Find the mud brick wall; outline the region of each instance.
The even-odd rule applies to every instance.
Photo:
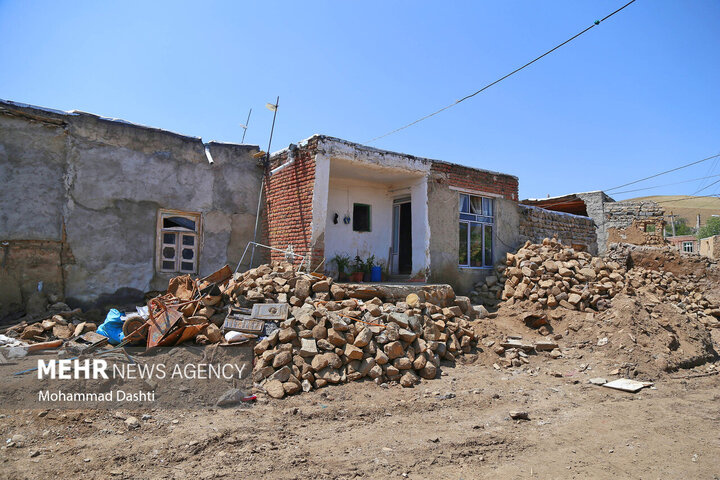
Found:
[[[485,192],[500,195],[504,198],[510,200],[518,200],[518,178],[514,176],[510,175],[486,171],[480,171],[462,166],[438,161],[433,161],[431,172],[434,176],[438,176],[445,179],[447,185],[458,188]]]
[[[266,198],[267,226],[269,245],[284,250],[291,244],[295,253],[301,255],[311,255],[313,259],[323,258],[324,252],[322,245],[310,246],[312,230],[313,211],[312,209],[316,167],[315,158],[318,148],[318,139],[314,138],[293,150],[286,150],[272,157],[270,169],[275,168],[293,160],[293,164],[266,178],[265,194]],[[284,254],[280,252],[271,252],[272,260],[284,260]]]
[[[570,246],[575,245],[584,246],[586,250],[592,254],[597,254],[597,239],[594,221],[587,217],[565,213],[546,210],[541,208],[523,205],[518,205],[520,214],[519,229],[519,235],[522,242],[529,240],[533,243],[539,243],[545,238],[556,236],[564,244]]]
[[[605,204],[605,213],[604,226],[607,232],[607,244],[618,243],[627,243],[637,245],[664,245],[663,230],[665,223],[663,219],[664,209],[656,203],[651,201],[641,202],[617,202]]]

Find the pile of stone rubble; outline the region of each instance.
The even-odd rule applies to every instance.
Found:
[[[252,376],[257,385],[274,398],[335,384],[370,378],[377,383],[396,382],[407,388],[417,384],[421,378],[432,379],[438,375],[441,360],[453,361],[458,356],[475,348],[479,331],[478,311],[473,309],[467,297],[456,297],[452,291],[443,296],[423,293],[410,294],[404,302],[385,303],[380,299],[347,298],[350,294],[330,279],[299,273],[289,264],[272,266],[266,265],[250,270],[234,280],[235,284],[230,286],[230,298],[237,305],[245,305],[249,302],[287,302],[291,305],[289,318],[279,325],[279,329],[257,343],[254,349],[256,359]]]
[[[541,244],[532,244],[528,242],[515,253],[508,253],[505,265],[496,266],[497,275],[488,277],[476,287],[476,297],[483,299],[493,296],[491,305],[496,305],[501,301],[511,304],[518,301],[528,300],[546,308],[555,308],[560,306],[573,310],[603,310],[608,308],[613,297],[625,288],[625,268],[613,261],[606,261],[599,257],[594,257],[586,252],[578,252],[555,239],[544,239]]]
[[[85,321],[81,309],[72,309],[63,302],[57,302],[48,306],[45,314],[38,315],[42,320],[30,323],[26,320],[5,330],[6,334],[11,337],[20,339],[27,343],[45,342],[55,340],[66,340],[90,331],[95,331],[97,327],[96,323]]]

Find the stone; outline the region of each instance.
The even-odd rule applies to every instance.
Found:
[[[338,370],[330,367],[326,367],[317,373],[317,376],[322,379],[325,380],[329,383],[336,384],[341,382],[341,376]]]
[[[331,292],[334,299],[337,300],[341,300],[345,299],[347,295],[345,290],[337,284],[333,284],[330,288],[330,292]]]
[[[279,368],[286,365],[290,364],[292,360],[292,353],[288,351],[280,351],[274,358],[272,364],[273,368]]]
[[[328,352],[323,355],[327,358],[329,367],[337,369],[341,367],[343,363],[341,358],[340,358],[339,354],[332,352]]]
[[[264,384],[264,387],[269,396],[274,398],[279,399],[284,397],[286,392],[284,388],[283,383],[278,380],[270,380]]]
[[[309,338],[303,338],[299,341],[301,341],[300,356],[305,357],[312,357],[318,354],[317,345],[315,339]]]
[[[341,347],[345,345],[346,341],[345,337],[342,333],[335,330],[335,328],[329,328],[328,331],[328,338],[327,338],[330,343],[336,347]]]
[[[241,403],[245,395],[242,391],[236,388],[232,388],[225,391],[218,399],[215,405],[219,407],[227,407],[236,405]]]
[[[283,387],[287,395],[292,395],[298,393],[302,388],[302,386],[300,382],[295,379],[295,381],[289,381],[282,384]]]
[[[404,350],[402,346],[399,341],[395,341],[389,343],[384,346],[384,351],[390,360],[403,356],[405,354]]]
[[[311,289],[311,284],[309,280],[305,278],[299,278],[295,284],[294,295],[295,296],[302,301],[306,299],[310,295]]]
[[[372,339],[373,335],[369,328],[365,327],[358,333],[353,344],[357,347],[362,348],[368,345]]]
[[[329,292],[330,290],[330,285],[328,281],[326,280],[322,280],[313,284],[312,289],[312,291],[316,293],[320,293]]]
[[[312,334],[313,338],[317,340],[326,339],[327,337],[327,330],[325,326],[318,324],[312,328]]]
[[[381,349],[378,348],[376,352],[375,360],[378,365],[383,365],[388,363],[389,362],[389,358],[387,354]]]
[[[579,304],[582,299],[581,295],[579,295],[575,293],[571,293],[568,298],[568,302],[573,305],[575,306]]]
[[[412,387],[420,381],[419,377],[411,369],[405,373],[401,376],[400,382],[401,386],[407,388]]]
[[[399,332],[399,336],[400,340],[405,341],[403,342],[411,343],[417,338],[417,334],[411,331],[404,329],[400,329]]]
[[[217,343],[221,341],[223,337],[222,333],[216,325],[211,323],[204,329],[203,333],[208,339],[210,343]]]
[[[138,419],[137,418],[133,416],[128,416],[124,421],[125,424],[128,429],[136,429],[140,427],[140,423]]]
[[[510,418],[516,420],[530,420],[529,413],[526,411],[510,411],[509,414]]]
[[[433,379],[436,377],[437,373],[437,368],[433,363],[429,362],[427,362],[424,368],[422,368],[419,372],[419,374],[422,378],[427,379]]]
[[[328,366],[329,362],[328,358],[323,354],[324,355],[317,355],[312,359],[311,364],[312,369],[316,371],[322,370],[324,368]]]
[[[411,361],[408,357],[399,357],[401,358],[396,358],[393,362],[393,366],[399,370],[406,370],[411,369],[413,365]]]
[[[292,371],[288,365],[282,367],[269,376],[267,380],[277,380],[281,382],[285,382],[289,379],[292,374]]]
[[[297,337],[297,332],[292,328],[281,328],[278,335],[278,339],[280,343],[289,343]]]
[[[56,338],[63,339],[63,340],[68,339],[72,337],[74,333],[74,327],[67,325],[55,325],[52,330],[53,334]]]
[[[362,349],[350,344],[346,344],[344,352],[345,356],[350,360],[359,360],[363,358],[363,353]]]
[[[420,306],[420,300],[418,295],[414,293],[410,293],[406,298],[406,301],[407,305],[411,308],[419,308]]]

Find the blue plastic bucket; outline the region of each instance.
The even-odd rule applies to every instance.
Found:
[[[381,281],[381,277],[382,269],[380,266],[373,266],[371,269],[371,282],[379,282]]]

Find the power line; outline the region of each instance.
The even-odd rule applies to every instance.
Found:
[[[717,154],[688,164],[662,172],[653,175],[615,187],[603,191],[607,192],[642,182],[643,181],[680,170],[715,158],[720,157],[720,154]]]
[[[676,185],[678,184],[689,183],[700,180],[705,180],[711,178],[720,177],[720,174],[716,174],[714,175],[710,175],[677,182],[670,183],[654,186],[616,192],[614,192],[614,195],[618,195],[626,193],[630,193],[634,192],[647,190],[664,187]],[[696,191],[693,195],[698,192],[705,188],[705,187]]]
[[[401,127],[367,141],[365,144],[369,144],[405,129],[427,119],[440,113],[458,104],[475,96],[529,66],[558,49],[574,40],[601,23],[627,7],[637,0],[632,0],[598,21],[597,20],[590,26],[527,63],[500,78],[485,86],[471,94],[467,95],[456,101],[436,111],[422,117],[412,122]]]

